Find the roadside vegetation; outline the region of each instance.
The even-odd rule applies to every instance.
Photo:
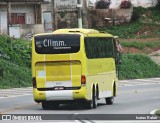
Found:
[[[160,109],[156,111],[155,114],[159,116],[160,116]]]
[[[120,43],[124,46],[122,47],[132,47],[136,48],[140,50],[142,50],[146,48],[160,48],[160,41],[144,42],[132,41],[131,42],[127,41],[123,41]]]
[[[134,79],[147,78],[160,77],[160,65],[157,64],[151,60],[148,56],[140,54],[124,54],[126,55],[122,55],[122,63],[119,67],[119,76],[121,80],[128,79]]]
[[[134,8],[134,12],[133,15],[132,20],[129,24],[125,25],[114,26],[98,29],[101,30],[106,31],[114,35],[118,35],[121,39],[120,40],[122,45],[126,52],[122,56],[122,63],[120,66],[120,79],[132,79],[145,78],[160,77],[160,66],[151,60],[147,55],[153,52],[160,50],[160,10],[157,5],[156,7],[147,9],[141,8]],[[0,36],[0,70],[3,69],[3,76],[0,76],[0,88],[5,88],[22,87],[31,86],[31,41],[27,41],[22,39],[15,39],[5,36]],[[156,53],[153,57],[158,57],[160,53]]]
[[[134,41],[133,39],[133,41],[129,40],[128,41],[123,39],[121,39],[121,44],[123,47],[126,53],[138,53],[148,55],[159,50],[160,50],[160,39],[155,40],[155,39],[150,40],[152,41],[147,41],[144,39],[138,41]]]
[[[113,26],[107,27],[100,30],[102,30],[108,32],[112,34],[117,35],[121,38],[149,38],[154,37],[152,38],[159,37],[160,39],[160,12],[159,5],[155,6],[157,7],[149,8],[144,8],[140,7],[136,8],[133,9],[133,14],[131,22],[128,24]]]
[[[0,79],[0,88],[5,88],[22,87],[31,86],[31,43],[32,42],[21,39],[14,39],[4,36],[0,36],[0,47],[1,45],[0,52],[0,69],[3,69],[3,75]],[[136,54],[126,53],[122,55],[122,63],[119,68],[120,72],[120,79],[130,79],[143,78],[160,77],[160,66],[151,60],[148,56],[140,54]],[[142,49],[147,46],[153,48],[151,47],[156,47],[160,44],[156,42],[146,44],[142,42],[138,42],[137,44],[130,42],[124,42],[123,45],[127,47],[133,46],[137,48]]]
[[[0,75],[0,88],[5,88],[22,87],[31,86],[31,42],[25,40],[19,39],[13,39],[9,37],[5,36],[0,36],[0,69],[2,70]]]
[[[160,4],[159,4],[155,7],[151,8],[147,8],[147,9],[139,7],[137,8],[133,8],[133,14],[131,22],[128,24],[112,26],[110,26],[99,30],[102,30],[112,34],[120,37],[120,41],[125,51],[122,56],[122,63],[120,66],[120,79],[132,79],[145,78],[160,77],[160,65],[157,64],[153,61],[151,59],[153,56],[151,55],[153,52],[157,52],[154,56],[155,57],[157,57],[156,60],[159,58],[160,61],[160,56],[158,51],[160,51]]]

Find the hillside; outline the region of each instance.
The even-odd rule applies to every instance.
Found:
[[[155,6],[157,7],[149,8],[143,8],[139,7],[137,8],[133,8],[133,15],[130,23],[123,25],[115,26],[111,26],[103,28],[100,28],[100,30],[106,31],[112,34],[117,35],[121,38],[128,39],[147,38],[160,38],[160,5]]]
[[[140,54],[126,54],[122,56],[122,63],[119,68],[119,76],[121,80],[128,79],[132,79],[149,78],[160,77],[160,65],[157,64],[151,60],[148,56]]]
[[[107,27],[100,30],[106,31],[113,34],[114,35],[118,35],[120,38],[121,45],[122,45],[125,51],[122,55],[122,63],[120,66],[120,79],[124,79],[143,78],[160,77],[160,26],[160,4],[155,7],[151,8],[147,8],[147,9],[139,7],[134,9],[132,20],[129,24],[124,25]]]
[[[152,8],[140,8],[142,7],[134,8],[133,10],[133,14],[131,22],[129,24],[117,26],[108,27],[103,29],[104,30],[115,35],[118,35],[120,38],[121,43],[127,53],[136,53],[143,54],[147,55],[157,63],[160,64],[160,4],[158,4],[158,5]]]
[[[4,70],[3,71],[3,76],[0,77],[0,88],[9,88],[18,87],[31,86],[31,42],[26,41],[21,39],[14,39],[4,36],[0,36],[0,69]]]

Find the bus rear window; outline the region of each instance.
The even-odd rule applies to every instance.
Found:
[[[50,35],[36,36],[34,37],[35,41],[35,51],[39,54],[59,54],[74,53],[78,52],[80,49],[80,35],[69,35],[65,34],[67,35]]]

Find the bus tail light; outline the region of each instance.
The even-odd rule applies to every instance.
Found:
[[[86,84],[86,78],[83,74],[81,77],[81,84],[84,85]]]
[[[33,88],[36,88],[37,87],[36,82],[36,77],[34,77],[33,76],[32,81]]]

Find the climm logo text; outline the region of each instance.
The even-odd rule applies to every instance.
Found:
[[[65,47],[66,45],[64,41],[54,41],[51,39],[44,39],[43,43],[44,47]]]

